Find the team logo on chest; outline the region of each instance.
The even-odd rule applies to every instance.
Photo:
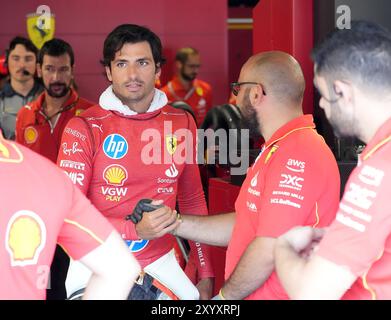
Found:
[[[106,168],[103,173],[103,178],[106,182],[107,184],[115,186],[123,186],[124,182],[128,179],[128,175],[127,171],[123,166],[115,164],[107,167]]]
[[[124,183],[128,178],[128,174],[126,169],[122,166],[117,164],[113,164],[106,167],[103,171],[102,175],[107,185],[101,187],[101,191],[104,196],[106,201],[112,201],[119,202],[127,193],[128,188],[123,187]]]
[[[128,144],[126,140],[122,135],[116,134],[111,134],[105,138],[103,145],[103,150],[106,156],[112,159],[120,159],[122,158],[127,154],[128,150]]]
[[[31,127],[27,127],[24,132],[24,138],[27,144],[31,144],[36,142],[38,136],[38,132],[37,131],[34,127],[30,126]]]
[[[177,138],[175,136],[171,135],[167,135],[165,138],[166,146],[167,150],[171,156],[172,155],[175,153],[175,152],[177,148]]]
[[[15,213],[10,219],[7,226],[5,241],[6,248],[10,256],[12,266],[20,266],[33,265],[37,264],[40,254],[46,243],[46,228],[42,219],[34,212],[27,210],[22,210]]]

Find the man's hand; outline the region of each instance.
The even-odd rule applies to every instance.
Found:
[[[200,300],[210,300],[212,296],[213,292],[213,286],[214,278],[203,278],[205,279],[201,279],[196,286],[200,294]]]
[[[278,245],[284,245],[288,244],[295,252],[306,258],[311,255],[312,251],[322,238],[325,232],[325,229],[313,228],[308,226],[304,227],[298,226],[300,227],[295,227],[290,230],[278,238]]]
[[[140,239],[148,240],[158,238],[170,232],[176,228],[180,222],[177,218],[177,212],[166,206],[164,206],[156,210],[149,212],[144,212],[142,220],[136,225],[136,230],[138,235]],[[153,201],[152,204],[157,205],[161,204],[161,201]]]

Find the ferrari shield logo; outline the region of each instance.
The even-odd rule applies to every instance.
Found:
[[[175,152],[177,148],[177,138],[175,136],[169,135],[167,136],[166,137],[166,146],[167,150],[171,156],[172,155],[175,153]]]
[[[53,14],[50,14],[50,10],[49,13],[38,14],[38,13],[29,14],[27,17],[27,30],[29,38],[38,49],[41,49],[45,42],[54,38],[55,26],[55,19]]]

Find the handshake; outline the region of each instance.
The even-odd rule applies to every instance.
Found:
[[[127,215],[125,219],[130,220],[135,224],[139,223],[142,219],[143,215],[143,212],[150,212],[162,207],[164,206],[162,204],[156,205],[151,204],[152,200],[150,199],[141,199],[137,204],[130,215]]]
[[[175,236],[177,228],[182,221],[180,214],[166,206],[163,205],[161,200],[157,201],[157,204],[152,204],[152,199],[141,199],[130,214],[125,217],[125,220],[130,220],[134,223],[138,237],[141,239],[149,240],[158,238],[168,233],[170,233]]]

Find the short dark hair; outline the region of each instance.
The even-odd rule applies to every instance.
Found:
[[[103,60],[100,62],[105,66],[110,67],[110,63],[114,60],[116,52],[117,52],[122,48],[124,44],[129,43],[137,43],[147,41],[150,45],[154,61],[156,67],[161,67],[166,61],[162,54],[162,46],[160,38],[148,28],[142,26],[131,24],[124,24],[115,28],[107,37],[104,42],[103,53]]]
[[[344,77],[356,83],[358,82],[368,87],[380,89],[391,88],[391,35],[388,30],[373,22],[360,20],[356,21],[352,21],[351,29],[337,29],[330,33],[323,42],[312,51],[312,58],[316,66],[316,73],[317,73],[327,78]]]
[[[38,59],[38,63],[42,65],[44,56],[47,55],[51,56],[58,57],[67,53],[68,54],[70,58],[71,66],[75,65],[74,64],[74,53],[72,48],[69,43],[61,39],[55,38],[46,42],[45,42],[43,46],[39,52]]]
[[[14,38],[13,38],[10,43],[9,46],[7,53],[7,57],[6,58],[8,59],[9,54],[13,51],[18,44],[23,45],[27,51],[33,52],[37,59],[38,50],[32,42],[32,41],[28,39],[23,37],[18,36]]]
[[[188,59],[189,55],[198,55],[199,53],[200,52],[196,49],[191,47],[185,47],[180,49],[179,49],[176,54],[175,60],[178,61],[179,61],[183,64],[185,64]]]

